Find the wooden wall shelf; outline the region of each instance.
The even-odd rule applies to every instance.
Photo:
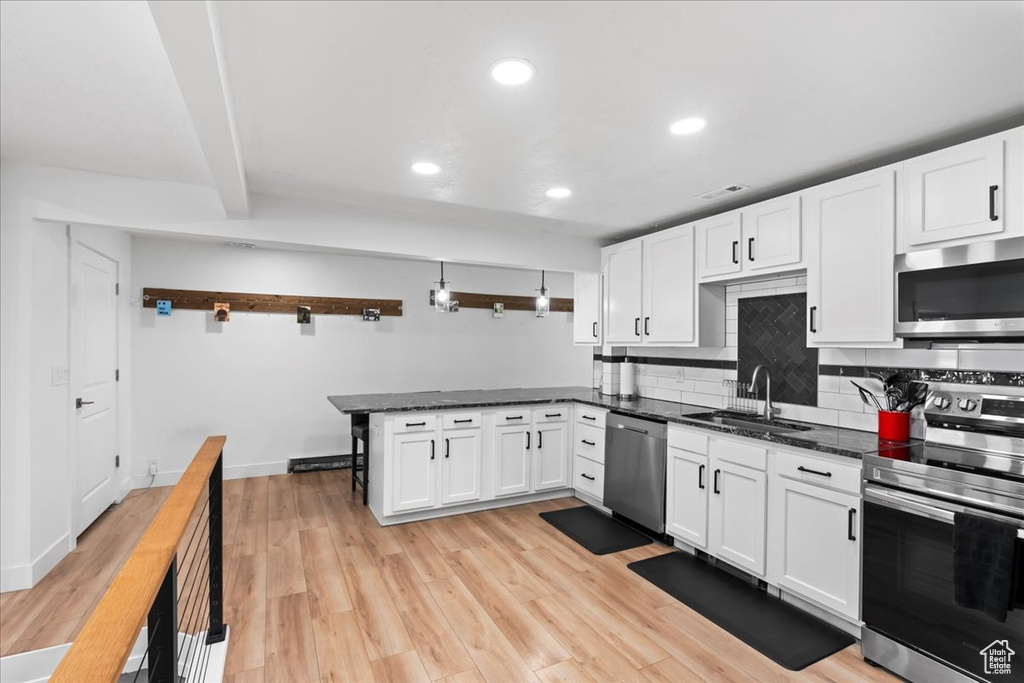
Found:
[[[460,309],[464,308],[493,309],[493,304],[502,302],[506,311],[514,310],[521,311],[536,311],[536,298],[532,296],[504,295],[457,292],[453,292],[449,295],[453,301],[458,301]],[[574,312],[574,298],[550,298],[550,312]],[[430,297],[430,305],[434,305],[434,294],[435,290],[431,290]]]
[[[214,303],[228,303],[231,307],[231,312],[280,313],[295,315],[297,306],[309,306],[313,315],[362,315],[365,308],[379,309],[382,316],[402,316],[403,300],[383,299],[322,297],[209,291],[176,289],[143,288],[143,308],[155,308],[157,300],[165,299],[172,301],[172,309],[184,309],[213,311]]]

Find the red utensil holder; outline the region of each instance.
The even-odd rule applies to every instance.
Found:
[[[908,441],[910,437],[910,413],[904,412],[878,411],[878,435],[880,439],[892,441]]]

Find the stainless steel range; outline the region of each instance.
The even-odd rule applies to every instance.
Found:
[[[864,657],[915,682],[970,681],[1024,681],[1024,398],[973,393],[937,392],[926,406],[927,429],[925,442],[864,457],[864,500],[862,618],[865,622],[862,644]],[[954,547],[954,519],[958,513],[970,513],[1016,526],[1015,563],[1012,570],[1013,584],[1006,596],[1008,611],[1004,622],[981,611],[960,606],[955,598]]]

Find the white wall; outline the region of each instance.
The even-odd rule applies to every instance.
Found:
[[[135,236],[133,241],[132,319],[133,463],[136,485],[148,485],[147,460],[157,458],[161,472],[157,484],[176,479],[207,434],[227,434],[226,477],[283,471],[288,458],[350,452],[349,422],[325,400],[329,394],[573,385],[589,385],[592,349],[573,346],[571,314],[555,313],[541,320],[531,312],[507,311],[503,319],[494,319],[490,311],[474,309],[438,315],[428,303],[429,292],[439,275],[437,263],[267,249],[246,250],[199,242],[176,241]],[[215,323],[211,311],[175,310],[168,318],[140,305],[143,287],[157,287],[320,296],[359,296],[403,299],[403,315],[371,323],[354,316],[315,316],[312,325],[297,325],[294,315],[232,312],[230,323]],[[540,284],[540,272],[448,264],[445,273],[455,291],[531,295]],[[548,273],[547,283],[555,297],[572,297],[572,276]]]

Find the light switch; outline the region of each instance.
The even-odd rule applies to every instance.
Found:
[[[69,382],[69,368],[66,366],[52,366],[51,370],[52,386],[56,386],[67,385]]]

